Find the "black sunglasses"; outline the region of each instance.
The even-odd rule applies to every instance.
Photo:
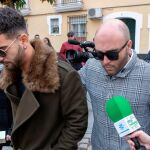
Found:
[[[104,56],[105,56],[110,60],[118,60],[119,56],[119,52],[123,49],[124,49],[128,42],[128,41],[119,49],[114,49],[107,52],[106,53],[96,50],[96,57],[94,57],[98,60],[104,61],[102,60],[104,60]]]
[[[10,48],[17,39],[16,37],[8,46],[5,50],[0,48],[0,57],[6,57],[8,49]]]

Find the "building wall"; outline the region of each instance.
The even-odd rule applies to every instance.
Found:
[[[136,49],[137,53],[147,53],[150,47],[150,10],[149,12],[150,5],[150,1],[148,0],[132,0],[134,1],[128,0],[99,0],[101,1],[93,0],[83,0],[84,4],[83,10],[77,11],[58,13],[55,12],[55,7],[46,2],[43,2],[43,3],[39,0],[29,0],[29,3],[30,11],[29,15],[25,16],[27,22],[29,33],[31,39],[34,38],[35,33],[36,34],[40,34],[40,38],[49,37],[53,45],[57,52],[59,52],[62,42],[66,41],[67,39],[66,35],[68,31],[68,28],[67,17],[72,16],[84,14],[88,15],[88,10],[91,8],[101,8],[102,10],[103,17],[99,19],[87,19],[87,40],[92,40],[94,36],[95,32],[98,27],[104,20],[115,17],[115,18],[119,18],[124,17],[136,19],[136,43]],[[49,28],[47,18],[49,16],[56,16],[54,15],[58,15],[62,16],[61,30],[61,34],[59,35],[50,35],[49,32]],[[149,18],[149,23],[148,21]]]
[[[134,1],[128,0],[99,0],[101,1],[93,0],[84,0],[86,10],[88,8],[92,8],[92,7],[94,8],[100,6],[98,7],[105,8],[120,7],[129,6],[144,5],[150,4],[150,1],[148,0],[132,0]]]
[[[101,19],[97,19],[91,20],[93,19],[87,19],[87,32],[88,30],[87,36],[87,40],[92,40],[94,36],[95,32],[98,27],[104,20],[104,18],[108,18],[105,16],[108,16],[115,13],[121,14],[121,12],[136,13],[140,15],[141,15],[141,27],[139,27],[139,33],[135,36],[138,36],[136,44],[138,45],[137,48],[137,52],[140,53],[147,53],[147,52],[149,48],[149,35],[148,22],[148,18],[150,2],[147,1],[149,0],[133,0],[135,1],[128,0],[124,1],[116,0],[103,0],[99,1],[93,0],[84,0],[84,5],[83,9],[79,11],[69,12],[59,13],[55,13],[55,8],[51,5],[46,2],[42,3],[41,1],[34,0],[30,1],[30,5],[31,11],[30,15],[25,18],[27,18],[27,22],[30,35],[31,38],[33,38],[35,34],[40,34],[41,38],[43,38],[46,36],[50,38],[53,45],[55,49],[59,52],[62,42],[66,41],[67,40],[66,33],[68,32],[68,28],[67,17],[76,15],[87,14],[88,10],[91,8],[102,8],[103,17]],[[48,27],[49,28],[47,21],[47,16],[52,16],[54,15],[61,15],[62,17],[62,22],[61,27],[62,31],[60,35],[49,35]]]

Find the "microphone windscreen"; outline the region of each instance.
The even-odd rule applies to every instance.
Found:
[[[122,119],[123,118],[128,116],[132,114],[132,112],[133,114],[132,109],[128,100],[121,96],[117,96],[113,97],[110,99],[106,101],[106,111],[109,117],[114,123]]]

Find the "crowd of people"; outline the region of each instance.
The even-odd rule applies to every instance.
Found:
[[[62,44],[60,51],[60,60],[48,37],[41,39],[39,34],[36,34],[33,40],[30,41],[24,17],[18,12],[12,8],[5,7],[0,9],[0,63],[3,64],[1,68],[0,81],[0,133],[5,131],[5,136],[4,140],[0,140],[0,148],[6,145],[10,145],[16,150],[20,149],[25,150],[35,150],[40,149],[47,150],[51,149],[56,150],[77,150],[78,146],[78,142],[82,139],[86,131],[88,122],[88,113],[86,93],[88,92],[91,100],[94,120],[91,138],[92,142],[92,150],[126,150],[128,149],[135,150],[135,144],[131,139],[136,137],[143,146],[148,150],[150,149],[150,64],[138,58],[136,52],[132,48],[132,42],[129,30],[126,24],[122,21],[118,19],[112,19],[102,23],[96,31],[94,39],[95,51],[97,54],[97,58],[88,59],[84,66],[76,63],[73,67],[67,62],[66,55],[67,51],[73,50],[83,52],[83,49],[78,45],[71,45],[68,40],[76,40],[75,33],[71,31],[67,33],[68,41]],[[114,96],[123,95],[131,104],[134,114],[141,126],[141,129],[123,138],[118,135],[113,124],[106,114],[105,106],[107,101]]]

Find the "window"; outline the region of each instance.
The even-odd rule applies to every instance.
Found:
[[[47,17],[49,28],[49,34],[52,35],[60,35],[61,33],[61,31],[62,17],[58,15],[56,16],[49,16]]]
[[[76,16],[68,17],[69,31],[71,31],[75,32],[75,36],[77,37],[77,40],[81,41],[85,41],[87,36],[87,17],[86,15],[82,15],[80,16]]]

